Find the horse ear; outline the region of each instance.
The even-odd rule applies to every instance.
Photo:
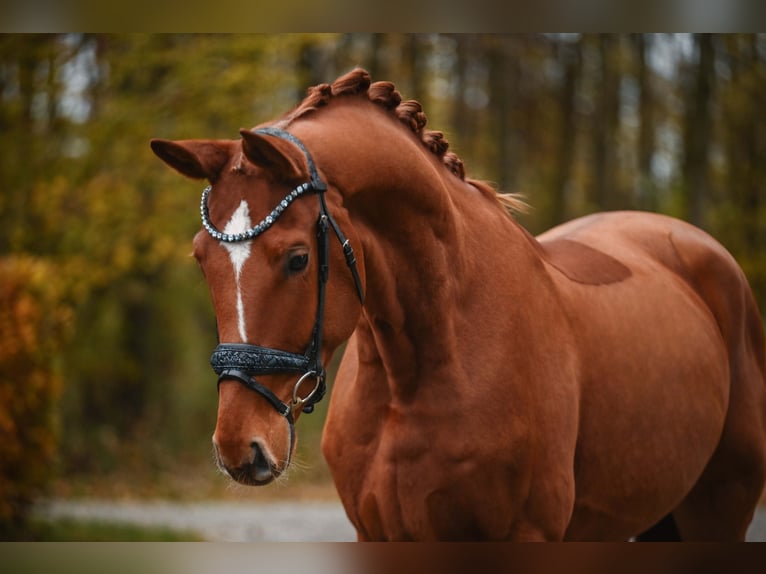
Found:
[[[259,134],[247,129],[240,129],[243,151],[248,160],[254,164],[266,169],[274,175],[278,180],[287,181],[305,179],[308,175],[302,156],[294,145],[280,138]]]
[[[214,182],[229,159],[231,142],[208,140],[188,140],[172,141],[160,139],[152,139],[150,145],[155,154],[167,164],[185,176],[195,179],[207,179]]]

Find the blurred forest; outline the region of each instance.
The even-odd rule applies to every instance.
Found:
[[[489,180],[505,191],[522,192],[533,209],[519,221],[535,233],[568,219],[601,209],[644,209],[678,216],[711,232],[735,255],[749,277],[762,310],[766,310],[766,146],[766,35],[464,35],[440,34],[140,35],[66,35],[0,35],[0,260],[25,261],[38,272],[35,287],[49,309],[55,297],[57,345],[48,345],[45,365],[62,384],[49,408],[52,444],[45,474],[57,474],[59,493],[76,494],[98,480],[124,485],[127,495],[142,481],[177,485],[197,477],[215,477],[209,443],[215,422],[216,388],[207,360],[215,344],[215,326],[206,286],[189,253],[198,221],[199,184],[185,181],[162,165],[149,150],[149,138],[237,138],[237,130],[281,115],[302,99],[308,86],[332,80],[355,65],[365,66],[376,80],[393,80],[405,98],[421,100],[431,128],[443,130],[471,176]],[[314,416],[301,418],[298,483],[329,479],[317,448],[326,401]],[[22,364],[0,370],[7,386],[1,400],[9,401],[27,385],[29,370]],[[19,440],[24,426],[13,428],[0,417],[0,441]],[[44,320],[48,312],[23,321]]]

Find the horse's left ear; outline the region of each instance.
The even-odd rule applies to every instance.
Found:
[[[278,180],[287,181],[306,179],[308,175],[303,156],[294,145],[280,138],[259,134],[247,129],[241,129],[242,143],[243,152],[249,161],[267,170]]]

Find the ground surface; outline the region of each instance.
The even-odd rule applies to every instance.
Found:
[[[307,541],[311,542],[330,541],[355,541],[355,532],[339,503],[332,501],[278,501],[257,503],[228,501],[222,502],[115,502],[103,500],[78,501],[74,500],[52,500],[41,504],[36,510],[40,517],[62,518],[66,517],[113,522],[122,522],[154,527],[161,526],[198,532],[203,539],[211,541]],[[766,541],[766,508],[761,506],[748,532],[748,541]]]
[[[109,522],[124,522],[153,527],[161,526],[198,532],[206,541],[352,541],[356,539],[355,533],[340,504],[333,502],[311,501],[289,502],[242,503],[228,501],[196,503],[176,502],[117,502],[92,500],[88,501],[49,501],[40,505],[36,511],[40,517],[85,519]]]

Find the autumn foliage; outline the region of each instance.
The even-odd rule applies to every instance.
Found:
[[[70,309],[60,304],[58,295],[51,286],[50,276],[53,272],[52,266],[42,261],[26,257],[0,258],[0,533],[7,529],[17,527],[24,518],[29,505],[34,498],[44,491],[54,473],[57,438],[55,407],[61,389],[61,378],[52,359],[63,343],[70,320]]]

